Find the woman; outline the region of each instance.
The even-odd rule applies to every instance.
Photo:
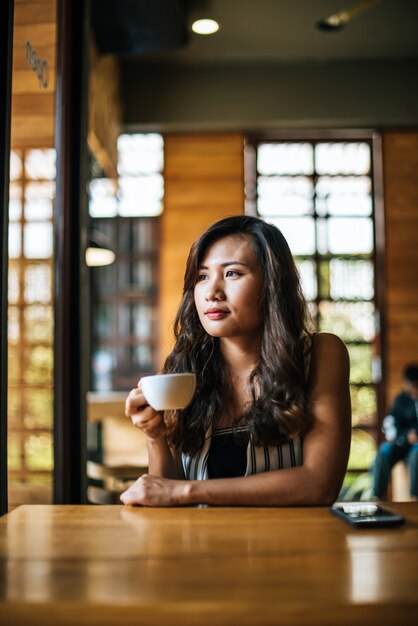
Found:
[[[306,304],[301,291],[298,274],[287,243],[278,228],[252,216],[237,216],[222,220],[211,226],[192,247],[186,266],[183,296],[175,322],[175,346],[165,363],[164,372],[196,372],[197,388],[191,404],[185,409],[164,416],[146,403],[140,384],[130,392],[126,402],[126,414],[148,437],[149,475],[142,476],[120,497],[124,503],[151,506],[171,506],[192,504],[277,506],[282,505],[329,505],[338,497],[348,460],[350,436],[349,362],[346,348],[339,338],[329,333],[310,334],[306,322]]]

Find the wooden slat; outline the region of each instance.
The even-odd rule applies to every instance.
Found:
[[[418,133],[405,131],[387,131],[383,136],[384,188],[385,196],[386,242],[385,258],[386,262],[386,309],[385,313],[386,329],[387,404],[389,404],[400,387],[402,371],[406,363],[418,360],[418,241]]]
[[[25,47],[28,39],[37,51],[39,46],[56,46],[56,27],[55,23],[41,23],[39,24],[27,24],[14,26],[14,50],[15,50],[21,47]]]
[[[12,117],[11,142],[12,148],[33,147],[54,147],[54,120],[52,116],[32,116]]]
[[[54,115],[55,103],[54,94],[52,93],[38,91],[36,94],[32,94],[30,98],[28,98],[27,94],[14,94],[12,98],[12,116],[21,117],[27,115],[46,116],[50,117]]]
[[[56,17],[56,2],[51,2],[50,0],[36,1],[32,1],[28,2],[27,0],[20,2],[15,2],[14,21],[15,26],[26,25],[32,25],[42,23],[55,23]]]
[[[196,135],[170,136],[165,138],[165,209],[162,217],[160,277],[160,306],[162,337],[161,359],[164,359],[172,344],[172,325],[181,297],[186,260],[191,245],[209,225],[226,216],[243,213],[244,200],[243,155],[243,137],[239,134]]]

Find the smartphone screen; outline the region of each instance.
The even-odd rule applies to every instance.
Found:
[[[340,503],[334,504],[331,508],[331,512],[353,526],[358,527],[388,527],[400,525],[405,521],[403,517],[388,510],[376,504],[367,502],[352,502],[348,503]]]

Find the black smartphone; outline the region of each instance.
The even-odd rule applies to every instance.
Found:
[[[368,528],[389,527],[393,527],[404,523],[405,519],[401,516],[390,511],[374,503],[368,502],[349,502],[345,503],[336,503],[330,508],[331,512],[342,519],[346,522],[355,527]]]

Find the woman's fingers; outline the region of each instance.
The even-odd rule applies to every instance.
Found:
[[[138,387],[130,392],[126,401],[125,412],[126,416],[131,419],[133,425],[142,430],[149,438],[154,439],[162,437],[167,432],[162,414],[154,410],[151,406],[147,404],[141,390]]]
[[[140,388],[134,388],[129,394],[126,400],[125,407],[125,413],[127,417],[131,417],[131,416],[144,408],[148,406],[148,404]]]

